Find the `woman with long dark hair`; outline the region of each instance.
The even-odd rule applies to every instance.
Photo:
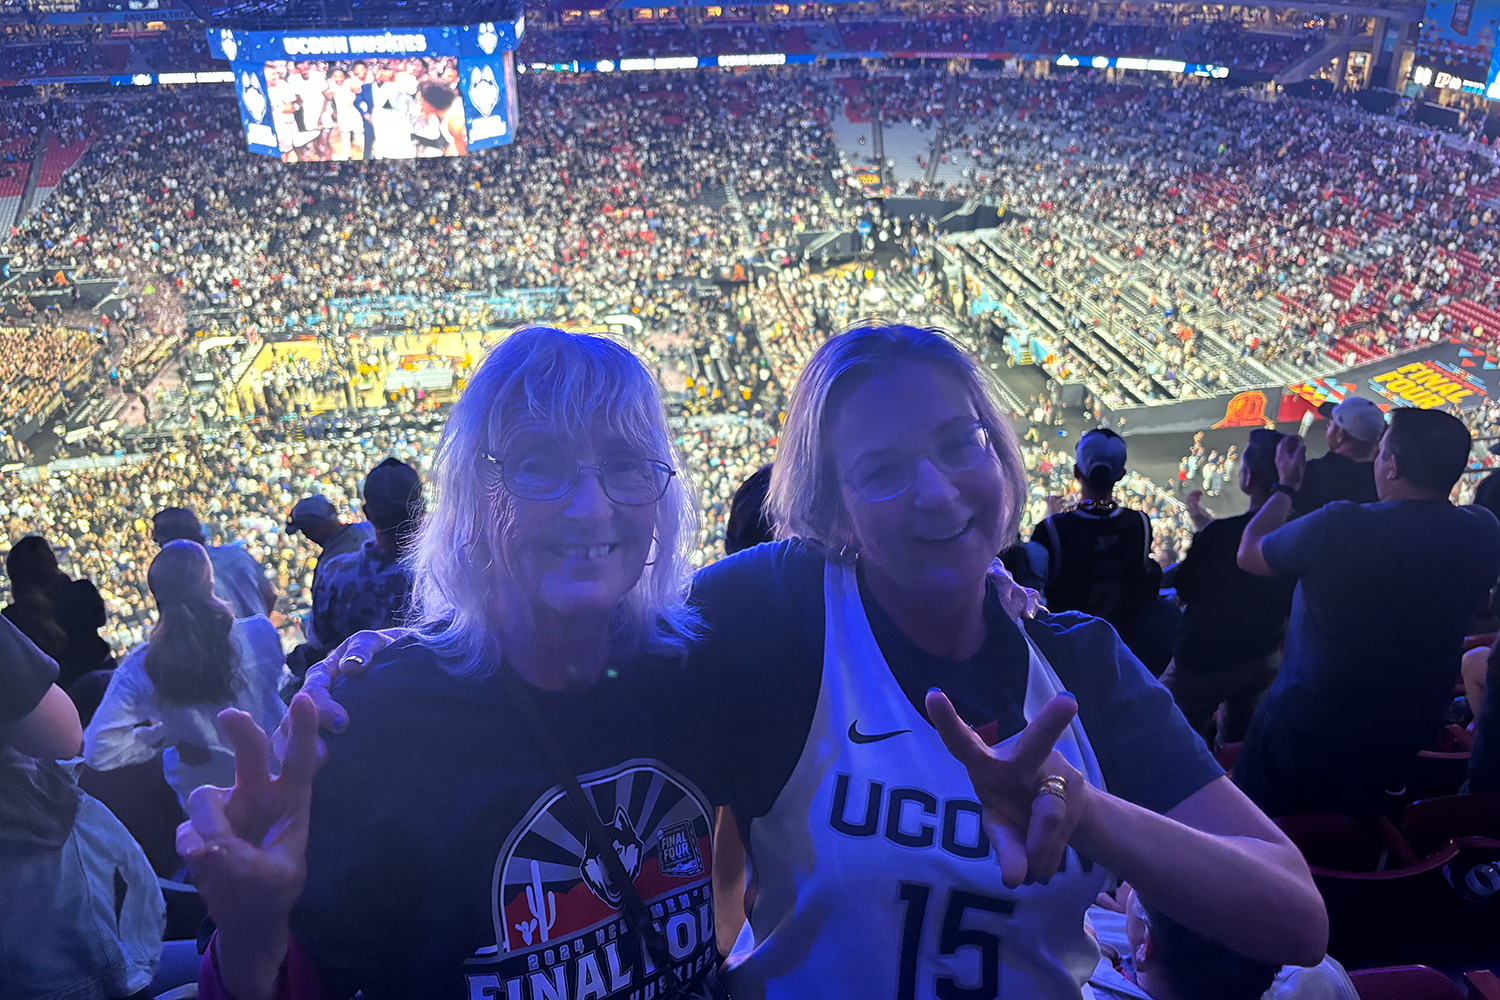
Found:
[[[117,670],[85,734],[85,760],[93,769],[106,770],[147,761],[161,751],[167,781],[182,800],[197,785],[232,781],[234,769],[233,749],[220,730],[215,716],[226,707],[241,709],[263,724],[279,721],[284,707],[277,693],[285,662],[278,632],[264,615],[236,620],[230,606],[214,594],[214,574],[205,548],[196,542],[181,540],[167,543],[151,564],[147,581],[160,613],[148,641],[131,652]]]

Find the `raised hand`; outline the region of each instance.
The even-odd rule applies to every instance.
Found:
[[[1301,488],[1306,466],[1306,450],[1304,440],[1299,435],[1287,435],[1278,444],[1275,459],[1279,482],[1295,490]]]
[[[1202,503],[1204,494],[1202,490],[1193,490],[1185,497],[1185,505],[1195,530],[1201,530],[1214,519],[1213,515],[1203,508]]]
[[[347,639],[319,663],[308,669],[301,692],[309,697],[316,707],[318,728],[340,733],[347,727],[349,718],[347,711],[331,697],[331,686],[339,676],[357,676],[367,671],[376,653],[411,633],[411,629],[394,628],[384,630],[359,632]],[[272,748],[278,759],[284,759],[291,733],[292,716],[289,708],[272,736]],[[319,764],[326,755],[326,748],[320,736],[316,738],[316,759]]]
[[[283,926],[303,887],[312,783],[317,764],[316,745],[317,714],[311,698],[299,693],[289,706],[290,740],[277,778],[270,774],[270,745],[267,737],[248,714],[231,708],[219,714],[219,721],[235,750],[236,776],[234,788],[198,787],[187,797],[189,819],[177,829],[177,850],[193,871],[194,881],[212,917],[222,929],[263,931]]]
[[[967,769],[984,812],[984,828],[995,845],[1004,885],[1013,889],[1030,878],[1045,884],[1058,870],[1070,838],[1089,807],[1093,791],[1086,779],[1053,748],[1078,711],[1075,699],[1065,695],[1054,696],[1010,745],[992,749],[960,719],[947,697],[935,688],[926,695],[927,714],[950,752]],[[1062,778],[1061,795],[1038,792],[1044,778]]]

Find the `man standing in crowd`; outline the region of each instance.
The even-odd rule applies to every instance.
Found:
[[[1246,528],[1238,553],[1239,567],[1256,575],[1295,578],[1297,583],[1280,675],[1255,714],[1235,766],[1235,780],[1270,816],[1329,811],[1364,817],[1383,813],[1389,802],[1387,790],[1400,791],[1413,758],[1436,737],[1458,676],[1464,632],[1500,574],[1500,523],[1487,509],[1452,505],[1448,497],[1467,465],[1472,436],[1458,419],[1440,410],[1402,409],[1394,411],[1373,465],[1380,501],[1370,504],[1334,503],[1288,523],[1292,496],[1304,485],[1305,453],[1299,438],[1289,438],[1279,445],[1276,461],[1280,482]]]
[[[1170,656],[1170,647],[1158,651],[1152,643],[1138,641],[1156,630],[1157,622],[1138,629],[1138,618],[1144,606],[1158,596],[1162,568],[1151,557],[1152,533],[1148,514],[1120,506],[1113,497],[1114,486],[1125,474],[1126,446],[1123,437],[1102,427],[1083,434],[1076,448],[1074,473],[1081,497],[1075,508],[1054,513],[1034,529],[1032,540],[1047,549],[1048,575],[1045,593],[1047,607],[1054,611],[1077,611],[1107,620],[1154,674],[1160,674]]]
[[[359,552],[366,542],[375,540],[375,530],[368,520],[344,524],[333,504],[324,496],[319,494],[303,498],[293,508],[287,524],[288,534],[302,533],[321,550],[313,575],[312,592],[316,594],[327,566],[339,556]],[[299,677],[306,668],[329,651],[310,642],[298,647],[288,658],[288,664]],[[306,633],[311,638],[319,634],[317,622],[309,612]]]
[[[1172,662],[1162,679],[1192,728],[1213,745],[1216,737],[1215,712],[1221,709],[1216,729],[1219,744],[1242,740],[1256,704],[1275,678],[1295,581],[1283,578],[1255,576],[1240,569],[1236,561],[1242,535],[1256,512],[1268,501],[1278,480],[1276,452],[1283,435],[1273,429],[1253,429],[1239,468],[1239,488],[1248,496],[1249,510],[1241,516],[1212,520],[1198,531],[1175,574],[1176,592],[1185,607]]]
[[[1361,504],[1375,502],[1378,498],[1374,477],[1374,462],[1379,444],[1386,425],[1384,414],[1374,402],[1363,397],[1351,396],[1331,409],[1325,430],[1328,451],[1324,456],[1308,461],[1302,483],[1293,499],[1293,513],[1301,517],[1337,499]]]
[[[364,486],[364,512],[375,534],[359,550],[329,559],[314,584],[312,610],[315,633],[311,641],[322,650],[330,650],[358,631],[393,627],[401,623],[410,589],[410,574],[402,562],[425,513],[420,477],[414,469],[394,458],[387,458],[368,473]]]
[[[229,604],[238,618],[268,615],[275,609],[276,589],[253,556],[237,543],[215,546],[209,545],[206,533],[195,514],[187,508],[169,507],[159,511],[153,518],[153,540],[159,547],[175,540],[189,540],[205,545],[213,568],[215,594]]]

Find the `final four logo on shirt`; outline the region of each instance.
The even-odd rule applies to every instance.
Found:
[[[478,25],[477,32],[477,43],[482,52],[487,55],[492,54],[498,45],[498,34],[493,23],[485,22]]]
[[[256,122],[263,122],[268,106],[266,97],[262,90],[258,77],[252,73],[244,72],[241,78],[242,95],[245,107]]]
[[[236,57],[238,49],[237,43],[231,29],[222,29],[220,35],[222,48],[225,54],[226,59],[232,62]]]
[[[655,760],[635,760],[579,779],[610,837],[611,844],[595,844],[562,789],[555,787],[542,796],[506,840],[495,867],[493,905],[497,945],[480,950],[466,962],[469,996],[493,996],[507,1000],[540,1000],[545,997],[614,999],[648,995],[665,971],[653,967],[640,940],[620,911],[624,896],[610,878],[601,851],[615,850],[666,940],[675,966],[682,975],[693,975],[715,959],[711,882],[711,811],[706,799],[689,783]]]

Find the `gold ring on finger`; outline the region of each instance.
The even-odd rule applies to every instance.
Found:
[[[1066,778],[1061,775],[1048,775],[1039,780],[1036,790],[1036,796],[1051,795],[1065,800],[1067,796],[1067,787]]]

